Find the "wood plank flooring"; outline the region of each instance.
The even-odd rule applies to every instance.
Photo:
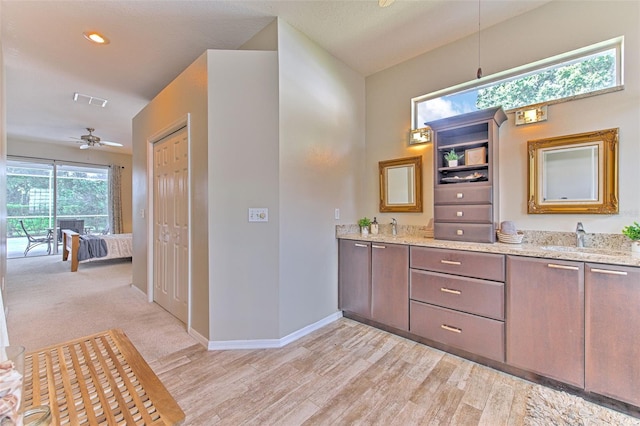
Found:
[[[532,384],[520,379],[348,319],[343,318],[281,349],[218,351],[208,351],[197,345],[172,354],[151,363],[153,369],[186,413],[185,425],[335,425],[339,424],[360,425],[522,425],[526,412],[526,397]]]

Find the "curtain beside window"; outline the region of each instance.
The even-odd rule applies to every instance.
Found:
[[[121,166],[117,165],[112,165],[109,175],[109,207],[110,229],[110,234],[119,234],[123,232],[122,206],[121,193],[121,181],[122,179]]]

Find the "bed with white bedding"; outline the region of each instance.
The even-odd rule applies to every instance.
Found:
[[[132,257],[132,234],[113,234],[94,236],[84,236],[69,230],[63,230],[63,247],[62,260],[65,261],[71,258],[71,271],[76,272],[80,263],[104,260],[108,259]]]

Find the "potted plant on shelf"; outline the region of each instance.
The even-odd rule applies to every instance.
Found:
[[[622,230],[623,234],[632,240],[631,251],[635,253],[640,253],[640,224],[634,221],[632,225],[625,226]]]
[[[448,163],[449,168],[450,167],[454,167],[458,166],[458,161],[461,156],[452,149],[451,151],[447,152],[444,156]]]
[[[369,227],[371,223],[371,222],[370,218],[364,217],[358,220],[358,225],[360,226],[361,234],[366,237],[369,233]]]

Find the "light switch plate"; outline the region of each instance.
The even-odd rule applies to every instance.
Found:
[[[268,222],[268,208],[249,208],[249,222]]]

